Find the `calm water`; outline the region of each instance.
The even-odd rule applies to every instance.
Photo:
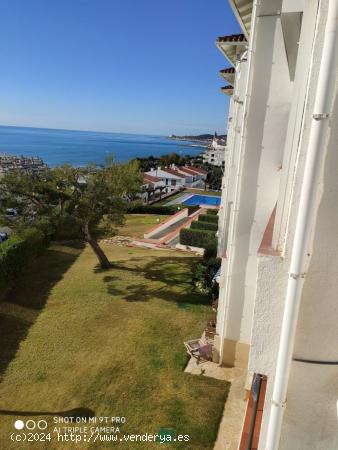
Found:
[[[195,195],[193,195],[193,196],[182,202],[184,203],[184,204],[189,206],[202,205],[219,206],[221,202],[221,197],[215,196]]]
[[[0,126],[0,153],[28,156],[40,156],[48,165],[53,166],[68,163],[75,166],[82,166],[89,163],[104,164],[107,155],[113,154],[117,161],[124,162],[135,157],[158,156],[172,152],[176,152],[183,155],[187,154],[196,155],[203,150],[197,147],[190,147],[186,142],[172,141],[164,137],[143,135],[96,132],[60,130],[35,128]]]

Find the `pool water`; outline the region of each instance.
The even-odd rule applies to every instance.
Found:
[[[193,195],[187,199],[182,203],[188,206],[202,205],[219,206],[221,202],[221,197],[214,196],[197,195]]]

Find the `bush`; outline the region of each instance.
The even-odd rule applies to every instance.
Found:
[[[206,214],[211,215],[217,215],[218,213],[218,209],[207,209]]]
[[[218,216],[207,214],[201,214],[199,217],[199,221],[204,222],[208,222],[218,224]]]
[[[127,211],[127,213],[132,214],[145,214],[164,215],[172,215],[178,212],[177,205],[167,206],[145,205],[137,205],[130,207]]]
[[[185,228],[180,231],[180,244],[196,247],[204,248],[211,245],[217,245],[217,240],[214,231],[204,230],[193,229],[189,229]]]
[[[49,242],[45,235],[40,230],[33,228],[26,230],[19,235],[11,237],[6,241],[0,244],[0,295],[5,292],[6,289],[12,286],[22,269],[38,256],[42,254],[47,247]]]
[[[196,221],[191,223],[191,229],[197,229],[214,231],[216,232],[218,228],[218,226],[216,223],[206,222]]]
[[[204,254],[203,256],[205,259],[210,258],[215,258],[217,255],[217,241],[210,243],[207,246],[206,244]]]
[[[71,240],[76,239],[83,238],[83,235],[80,224],[76,220],[75,218],[68,216],[69,217],[58,218],[58,222],[52,235],[52,239],[57,241],[58,240]]]
[[[217,298],[218,290],[218,285],[213,281],[214,277],[218,270],[221,264],[221,260],[218,258],[209,258],[204,260],[196,266],[193,276],[193,282],[196,288],[201,292],[207,294],[212,295],[212,299]]]
[[[154,205],[135,205],[131,207],[127,210],[127,213],[132,214],[143,214],[166,215],[173,215],[180,211],[178,208],[181,210],[187,208],[189,213],[189,215],[199,209],[199,206],[187,206],[182,204],[178,204],[166,206],[158,206]]]

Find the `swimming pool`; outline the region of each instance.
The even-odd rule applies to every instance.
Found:
[[[221,202],[221,197],[214,196],[198,195],[193,195],[187,199],[183,202],[183,204],[188,206],[203,205],[215,206],[219,206]]]

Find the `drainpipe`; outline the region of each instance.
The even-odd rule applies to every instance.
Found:
[[[243,109],[239,149],[240,154],[238,172],[236,178],[234,203],[233,201],[234,208],[233,215],[229,222],[228,238],[229,248],[227,252],[229,255],[229,260],[227,265],[226,282],[224,295],[225,299],[225,304],[224,311],[222,315],[222,324],[223,324],[220,335],[221,344],[220,349],[220,365],[222,364],[224,349],[225,326],[227,322],[229,301],[229,293],[231,280],[230,279],[230,275],[233,262],[233,254],[234,232],[237,220],[238,212],[238,204],[240,193],[240,182],[243,164],[243,155],[244,137],[246,126],[246,121],[249,98],[249,90],[251,79],[251,74],[252,60],[256,23],[256,19],[258,3],[258,0],[255,0],[253,4],[251,26],[247,56],[248,65],[247,70],[247,76],[245,88],[245,96],[243,105]]]
[[[279,445],[283,416],[286,405],[286,399],[297,324],[302,291],[310,258],[312,229],[315,223],[318,206],[318,196],[322,170],[326,152],[326,139],[332,105],[332,99],[334,98],[337,67],[337,48],[338,0],[329,0],[328,14],[327,19],[315,100],[314,111],[311,126],[302,186],[291,258],[290,269],[286,293],[284,313],[281,331],[272,401],[267,433],[266,450],[277,450]]]

